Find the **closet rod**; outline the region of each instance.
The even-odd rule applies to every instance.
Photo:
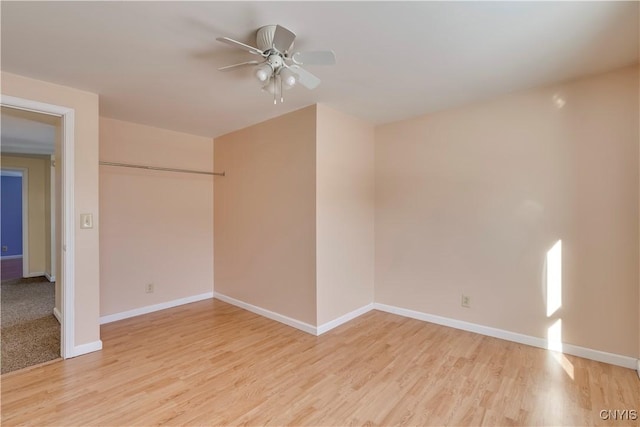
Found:
[[[160,167],[140,165],[129,164],[103,161],[99,161],[100,166],[101,165],[134,168],[163,171],[199,174],[221,176],[225,176],[225,172],[211,172],[194,170],[182,169]]]

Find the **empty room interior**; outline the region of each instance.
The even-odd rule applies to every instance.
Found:
[[[2,333],[1,420],[3,425],[637,425],[640,421],[640,8],[639,2],[37,2],[1,1],[2,186]],[[26,345],[47,342],[50,348],[14,351],[5,338],[27,306],[16,299],[29,287],[47,290],[43,314],[55,336],[25,338]],[[40,205],[42,222],[35,226],[30,216]],[[31,244],[39,231],[44,246]]]

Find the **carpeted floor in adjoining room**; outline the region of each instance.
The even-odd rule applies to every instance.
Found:
[[[34,278],[6,281],[1,284],[0,294],[1,308],[0,322],[1,344],[1,358],[0,362],[2,374],[55,359],[60,357],[60,325],[52,313],[55,303],[55,284],[50,282],[43,277]]]

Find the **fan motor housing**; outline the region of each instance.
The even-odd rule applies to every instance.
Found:
[[[276,29],[277,25],[267,25],[259,28],[256,34],[256,43],[258,48],[263,51],[272,50],[273,48],[273,42],[274,36]]]
[[[275,69],[273,70],[281,68],[284,64],[284,62],[283,58],[279,55],[274,53],[268,57],[268,61],[270,65]]]

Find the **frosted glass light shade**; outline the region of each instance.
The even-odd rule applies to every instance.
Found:
[[[297,83],[297,79],[295,74],[288,69],[286,68],[285,68],[280,71],[280,76],[282,80],[282,84],[287,88],[289,88],[293,87]]]
[[[273,73],[273,71],[272,67],[268,64],[264,64],[256,68],[255,74],[256,78],[261,82],[266,82],[269,80]]]

